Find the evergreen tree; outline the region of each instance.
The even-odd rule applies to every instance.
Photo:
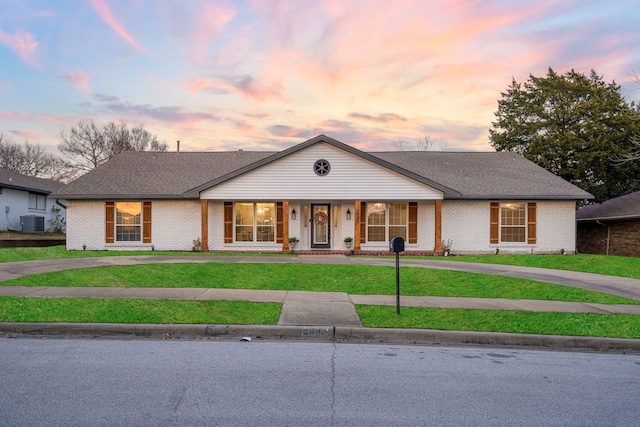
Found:
[[[517,83],[514,78],[510,86],[499,101],[496,119],[490,132],[490,142],[497,151],[515,151],[555,174],[593,194],[598,202],[640,189],[640,164],[634,161],[621,164],[615,160],[623,158],[634,150],[633,135],[640,130],[640,111],[637,105],[625,101],[616,82],[607,83],[592,70],[588,76],[573,70],[563,75],[558,74],[550,68],[545,78],[531,75],[525,83]]]

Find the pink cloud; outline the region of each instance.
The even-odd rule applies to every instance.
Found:
[[[209,81],[206,79],[194,79],[187,82],[187,88],[189,92],[190,96],[197,92],[206,89],[209,85]]]
[[[83,118],[76,115],[68,114],[41,113],[40,117],[46,121],[51,122],[58,124],[62,124],[68,126],[77,124],[78,120]]]
[[[90,0],[90,2],[101,18],[119,35],[124,39],[135,49],[140,52],[144,52],[142,48],[137,42],[129,33],[124,26],[119,23],[112,14],[111,11],[104,0]]]
[[[200,91],[211,91],[217,93],[235,93],[255,100],[259,102],[263,102],[270,98],[275,98],[286,102],[284,85],[281,81],[275,80],[264,80],[260,81],[249,75],[239,75],[230,77],[209,79],[203,78],[189,80],[186,85],[188,90],[191,95]]]
[[[0,119],[21,119],[30,118],[31,116],[30,114],[24,113],[17,113],[5,111],[0,111]]]
[[[39,65],[36,59],[36,50],[39,44],[32,35],[28,33],[14,34],[7,34],[0,29],[0,43],[6,46],[13,51],[24,61],[30,65],[38,69]]]
[[[273,125],[268,127],[268,132],[272,135],[280,137],[295,137],[308,138],[310,134],[309,129],[299,129],[291,126],[285,125]]]
[[[72,83],[79,89],[87,93],[91,93],[91,88],[90,90],[89,84],[90,76],[82,70],[77,70],[62,76],[63,79]]]
[[[205,64],[208,57],[208,49],[212,40],[217,38],[225,25],[233,19],[236,14],[234,9],[227,7],[220,7],[215,4],[205,4],[198,12],[196,16],[195,29],[196,32],[193,44],[195,52],[195,60],[201,64]]]
[[[401,122],[405,122],[406,118],[396,114],[391,113],[387,113],[381,114],[374,116],[366,114],[360,113],[350,113],[349,116],[351,118],[362,120],[366,122],[371,122],[379,124],[385,123]]]
[[[10,132],[18,136],[26,138],[33,138],[37,136],[37,132],[36,131],[28,130],[29,131],[21,130],[11,130]]]

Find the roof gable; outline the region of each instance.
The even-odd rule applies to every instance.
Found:
[[[203,184],[193,189],[188,193],[192,196],[196,194],[263,167],[300,152],[318,144],[324,143],[362,159],[395,172],[406,177],[419,182],[435,189],[450,197],[458,197],[459,195],[455,190],[446,187],[435,181],[402,168],[383,159],[362,151],[324,135],[320,135],[305,142],[296,145],[288,149],[265,158],[253,164],[248,165],[240,169]]]
[[[284,199],[307,200],[338,199],[387,200],[402,199],[425,200],[442,199],[443,194],[440,190],[383,166],[378,162],[372,162],[332,144],[320,141],[301,150],[297,150],[282,157],[215,185],[200,192],[201,199],[224,200],[277,200]],[[319,161],[327,166],[327,174],[317,174],[315,166]]]

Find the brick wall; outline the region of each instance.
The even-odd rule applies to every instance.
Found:
[[[609,254],[614,255],[623,256],[640,257],[640,220],[628,220],[626,221],[606,221],[606,226],[592,222],[579,222],[577,234],[577,249],[579,253],[600,254],[607,254],[607,237],[609,233]]]
[[[445,200],[443,204],[442,225],[442,237],[446,242],[449,238],[452,242],[451,254],[495,253],[497,248],[502,253],[559,253],[563,250],[567,253],[574,253],[576,245],[575,202],[571,201],[537,201],[537,243],[532,245],[525,243],[512,243],[490,244],[490,201],[463,201]]]
[[[455,201],[445,200],[443,204],[442,227],[442,238],[453,242],[451,250],[452,254],[474,253],[495,253],[497,248],[502,253],[559,253],[563,248],[568,254],[575,251],[576,232],[575,219],[575,204],[570,201],[555,201],[537,202],[537,241],[536,245],[520,244],[509,244],[491,245],[489,241],[490,201]],[[125,242],[105,244],[105,201],[81,201],[73,200],[68,202],[67,248],[73,250],[102,250],[106,249],[173,250],[191,251],[194,239],[201,238],[201,206],[199,200],[153,200],[152,205],[152,242],[147,244]],[[273,252],[279,251],[283,245],[275,243],[224,243],[223,202],[211,200],[209,204],[209,249],[213,251],[238,250]],[[407,244],[407,251],[432,251],[434,247],[434,203],[430,201],[421,201],[418,206],[418,244]],[[334,250],[344,250],[343,236],[353,234],[352,228],[355,221],[355,209],[352,210],[352,221],[345,221],[346,209],[354,206],[346,203],[339,207],[338,227],[334,230]],[[303,212],[302,205],[293,202],[289,209],[297,208],[297,220],[290,223],[290,235],[297,235],[301,240],[298,250],[308,249],[308,229],[302,228]],[[388,242],[363,244],[362,249],[372,251],[388,251]],[[638,256],[638,244],[627,240],[622,247]],[[636,226],[635,236],[640,235],[640,227]],[[621,254],[622,249],[615,249]]]
[[[111,244],[105,244],[105,201],[69,200],[67,206],[67,250],[74,250],[129,250],[179,250],[190,251],[193,246],[193,241],[201,236],[200,217],[200,201],[184,200],[152,200],[152,241],[148,245],[140,242],[118,242]]]

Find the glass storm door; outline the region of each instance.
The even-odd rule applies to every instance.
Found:
[[[330,238],[330,205],[326,204],[312,204],[311,207],[312,212],[311,225],[311,248],[322,249],[328,249],[331,247]]]

